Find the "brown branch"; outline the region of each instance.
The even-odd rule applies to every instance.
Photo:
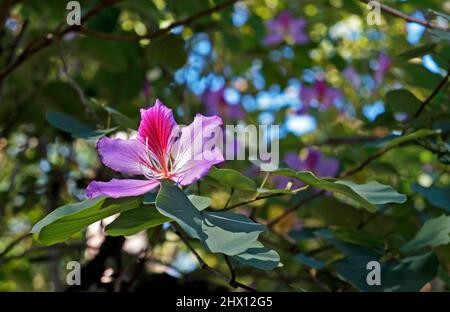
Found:
[[[2,258],[6,255],[18,244],[25,239],[31,236],[31,234],[27,232],[27,233],[21,235],[5,247],[5,248],[0,254],[0,258]]]
[[[163,35],[169,32],[176,27],[190,24],[196,20],[220,10],[241,0],[228,0],[208,9],[181,20],[175,22],[166,27],[143,36],[135,35],[125,35],[107,34],[75,25],[67,27],[59,31],[58,30],[49,33],[45,36],[35,40],[29,44],[19,56],[16,61],[8,66],[0,72],[0,82],[8,75],[29,58],[38,52],[52,44],[56,40],[62,37],[69,32],[79,32],[91,36],[106,40],[127,41],[134,41],[144,39],[154,39]],[[106,7],[110,6],[122,0],[106,0],[93,8],[82,17],[82,23],[86,22],[86,21]]]
[[[209,15],[220,10],[229,6],[241,0],[227,0],[215,6],[199,12],[191,16],[172,23],[168,26],[157,31],[144,35],[130,35],[110,34],[97,31],[83,27],[80,30],[80,32],[86,35],[95,37],[106,40],[113,41],[138,41],[144,39],[154,39],[169,32],[176,27],[188,25],[197,20],[201,18]]]
[[[12,72],[19,66],[28,59],[38,52],[47,47],[68,33],[73,31],[75,32],[80,31],[80,26],[74,25],[62,29],[58,26],[55,31],[49,33],[33,40],[24,48],[23,52],[19,55],[15,61],[4,68],[0,73],[0,81],[1,81]],[[105,8],[123,0],[105,0],[95,6],[82,17],[81,21],[85,22],[97,14]]]
[[[440,91],[445,85],[449,79],[450,77],[450,69],[449,69],[446,75],[443,79],[438,85],[435,89],[425,101],[424,101],[416,112],[414,116],[414,118],[420,117],[419,116],[425,108],[433,99]]]
[[[437,29],[446,31],[448,30],[447,28],[429,21],[425,21],[421,19],[413,17],[389,6],[381,3],[377,1],[380,5],[380,9],[386,13],[392,16],[400,18],[408,22],[409,23],[416,23],[428,28],[433,29]],[[371,0],[356,0],[358,1],[367,4],[368,4],[373,1]]]

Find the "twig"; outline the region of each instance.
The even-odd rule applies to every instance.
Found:
[[[60,42],[60,38],[59,37],[57,41],[56,39],[56,45],[58,54],[62,65],[61,68],[62,73],[71,87],[75,90],[79,97],[81,103],[84,108],[86,114],[93,119],[97,121],[98,121],[98,119],[94,112],[93,112],[89,106],[89,103],[83,90],[79,84],[72,78],[69,72],[69,68],[65,59],[64,54],[61,48]]]
[[[235,189],[233,188],[232,187],[228,198],[224,206],[223,210],[226,210],[228,207],[232,199],[234,192]]]
[[[409,23],[416,23],[428,28],[435,29],[437,29],[447,31],[448,29],[440,25],[411,16],[391,7],[387,5],[383,4],[378,1],[379,5],[380,5],[380,9],[386,13],[392,16],[400,18],[408,22]],[[356,0],[358,1],[367,4],[368,4],[373,1],[371,0]]]
[[[296,211],[305,204],[325,194],[325,191],[322,191],[315,193],[305,198],[284,211],[283,213],[271,220],[266,224],[269,228],[273,228],[273,226],[279,222],[287,216]]]
[[[23,240],[31,236],[31,234],[27,232],[21,235],[5,247],[5,248],[0,254],[0,258],[2,258],[18,244]]]
[[[55,31],[48,33],[45,35],[34,39],[26,46],[21,54],[17,57],[15,61],[4,68],[0,73],[0,82],[8,75],[24,62],[38,52],[52,44],[55,40],[60,38],[70,32],[76,32],[81,30],[80,26],[72,25],[60,30],[60,26],[57,27]],[[123,0],[106,0],[101,2],[95,6],[82,17],[81,21],[84,23],[85,22],[97,14],[105,8]]]
[[[379,158],[385,154],[389,151],[399,146],[397,145],[381,149],[376,152],[368,157],[357,166],[356,167],[352,169],[342,173],[340,177],[344,178],[353,175],[362,170],[367,166],[373,161]]]
[[[425,108],[433,99],[440,91],[444,86],[449,79],[450,77],[450,69],[449,69],[446,75],[442,80],[437,86],[435,89],[425,101],[424,101],[416,112],[414,116],[414,118],[418,118],[422,112]]]
[[[233,209],[238,207],[241,206],[253,203],[254,202],[259,200],[266,199],[274,197],[277,197],[285,195],[293,195],[290,193],[272,193],[274,194],[264,195],[259,197],[246,201],[230,206],[225,209],[222,209],[222,211],[225,211]]]
[[[16,61],[8,66],[0,72],[0,82],[8,75],[29,58],[41,50],[52,44],[55,40],[60,38],[70,32],[79,32],[91,36],[106,40],[133,41],[144,39],[154,39],[166,34],[176,27],[190,24],[196,20],[220,10],[233,4],[241,0],[228,0],[208,9],[181,20],[175,22],[166,27],[143,36],[136,35],[130,36],[117,35],[107,34],[85,28],[77,25],[69,26],[59,31],[50,32],[47,35],[34,40],[29,44],[19,56]],[[98,13],[103,9],[116,3],[123,0],[105,0],[86,13],[82,18],[82,23],[86,22],[90,18]]]
[[[199,12],[189,17],[180,20],[170,24],[170,25],[155,32],[144,35],[125,35],[104,33],[83,27],[80,30],[80,32],[86,35],[110,41],[138,41],[144,39],[149,39],[151,40],[156,38],[167,33],[173,29],[180,26],[188,25],[197,20],[201,18],[209,15],[220,10],[229,6],[241,0],[227,0],[215,6],[205,10]]]

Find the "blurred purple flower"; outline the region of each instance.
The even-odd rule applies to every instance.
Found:
[[[272,45],[276,45],[284,41],[295,44],[304,44],[309,42],[309,38],[305,30],[307,23],[304,18],[297,18],[293,17],[289,11],[283,11],[274,18],[266,22],[266,28],[268,33],[263,40],[263,44],[268,46]]]
[[[348,80],[354,89],[357,89],[361,87],[361,80],[359,75],[354,68],[355,67],[349,66],[343,71],[343,76]]]
[[[244,117],[245,113],[242,109],[240,105],[231,105],[226,102],[224,95],[225,87],[223,87],[216,91],[206,90],[201,97],[201,99],[205,106],[207,115],[218,115],[225,118],[232,119],[240,119]]]
[[[381,82],[382,82],[386,74],[390,68],[391,66],[391,58],[386,54],[382,52],[381,52],[377,60],[377,66],[374,74],[374,78],[378,86]]]
[[[284,157],[284,161],[288,167],[297,171],[309,171],[313,172],[316,176],[321,177],[334,177],[337,173],[339,166],[338,160],[331,158],[327,158],[318,150],[312,148],[308,148],[307,155],[304,159],[300,158],[298,154],[294,153],[289,153]],[[273,176],[272,181],[276,184],[277,188],[285,188],[288,182],[292,180],[290,178],[281,176]],[[293,184],[292,189],[296,189],[304,186],[304,183],[298,180],[293,180]]]
[[[316,100],[320,109],[325,109],[331,107],[339,99],[343,97],[342,91],[328,85],[326,81],[322,80],[316,80],[314,84],[310,87],[302,86],[300,91],[300,95],[303,105],[301,112],[302,113],[306,112],[312,105]]]

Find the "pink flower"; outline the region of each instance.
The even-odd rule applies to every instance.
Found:
[[[390,57],[386,54],[382,52],[381,52],[377,60],[377,66],[374,74],[374,78],[377,84],[379,85],[383,80],[386,74],[390,68],[392,62],[391,61]]]
[[[294,153],[289,153],[284,157],[284,161],[288,167],[297,171],[309,171],[313,172],[316,176],[321,177],[334,177],[337,173],[339,167],[339,163],[336,159],[324,157],[322,153],[318,150],[309,147],[307,155],[305,158],[300,158],[298,154]],[[291,179],[287,177],[279,176],[275,176],[271,179],[274,181],[278,188],[285,188],[287,184]],[[293,183],[293,189],[299,188],[305,186],[301,181],[295,180]]]
[[[316,101],[320,108],[324,109],[332,106],[339,99],[343,96],[341,91],[333,87],[331,87],[323,80],[316,80],[314,84],[310,87],[302,86],[300,93],[301,101],[302,99],[303,107],[302,112],[304,112]]]
[[[181,185],[189,185],[206,175],[212,166],[224,161],[222,153],[217,144],[211,144],[211,140],[215,140],[219,138],[205,138],[204,133],[210,134],[219,128],[222,123],[221,117],[215,116],[207,117],[197,114],[190,125],[180,130],[174,119],[172,112],[157,99],[155,105],[147,109],[141,109],[141,121],[138,131],[138,138],[128,140],[112,139],[105,137],[98,141],[97,148],[103,164],[116,171],[129,175],[139,175],[146,179],[113,179],[107,182],[93,181],[87,186],[86,193],[88,198],[100,196],[106,196],[115,198],[142,195],[158,187],[160,179],[170,179]],[[206,144],[213,147],[207,150]]]
[[[266,24],[266,28],[268,32],[267,36],[263,40],[263,45],[275,45],[285,41],[289,43],[300,44],[304,44],[309,42],[309,38],[305,31],[306,24],[306,20],[302,18],[296,18],[292,17],[291,13],[287,11],[281,11],[275,19],[269,20]]]
[[[225,87],[223,87],[216,91],[206,90],[201,97],[203,103],[204,103],[208,115],[217,115],[225,117],[231,119],[238,119],[243,118],[245,114],[240,105],[231,105],[226,102],[224,95]]]

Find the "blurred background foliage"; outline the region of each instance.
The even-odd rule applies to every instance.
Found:
[[[412,238],[427,220],[450,212],[447,132],[450,124],[448,86],[444,84],[417,119],[412,117],[422,102],[434,92],[448,71],[450,56],[448,33],[437,33],[383,13],[381,25],[368,26],[366,5],[354,0],[289,1],[273,0],[226,1],[212,0],[141,0],[109,1],[82,25],[90,31],[71,31],[58,35],[66,27],[67,1],[2,1],[0,41],[0,291],[65,290],[66,261],[77,260],[83,264],[82,286],[74,290],[216,290],[229,288],[226,284],[201,270],[195,258],[170,229],[161,225],[129,237],[105,237],[103,229],[108,220],[96,223],[64,243],[45,247],[26,234],[39,219],[59,206],[86,198],[83,191],[90,179],[109,179],[114,174],[100,164],[93,139],[77,138],[49,124],[47,112],[62,112],[99,130],[112,129],[114,137],[126,137],[139,125],[139,108],[150,106],[158,98],[174,110],[177,121],[188,124],[196,113],[216,112],[229,124],[279,124],[281,128],[281,160],[291,152],[303,158],[312,148],[339,162],[339,174],[352,169],[379,150],[377,139],[419,129],[441,129],[439,140],[427,137],[383,154],[351,176],[356,183],[374,180],[391,185],[409,198],[405,204],[386,205],[375,215],[329,195],[309,202],[274,226],[264,237],[267,244],[279,252],[284,266],[271,271],[260,271],[247,267],[238,268],[239,280],[262,291],[339,291],[366,290],[352,280],[351,264],[329,265],[347,255],[338,243],[366,248],[377,247],[386,259],[401,261],[400,247]],[[425,259],[426,273],[412,265],[393,277],[402,286],[410,282],[406,275],[426,276],[418,289],[440,291],[450,289],[450,247],[448,242],[432,249],[434,257]],[[262,43],[269,32],[265,24],[287,10],[295,18],[304,18],[309,41],[298,45],[289,36],[273,46]],[[383,1],[408,15],[446,25],[450,2],[441,0]],[[306,196],[301,193],[258,201],[238,209],[263,223],[278,216]],[[339,92],[325,109],[317,98],[308,104],[303,90],[311,90],[319,80]],[[265,176],[246,161],[227,161],[223,167],[239,170],[260,184]],[[209,266],[225,271],[227,267],[223,257],[197,249]],[[216,207],[221,207],[228,199],[228,191],[213,187],[207,191]],[[83,14],[98,7],[103,1],[80,1]],[[449,222],[442,231],[449,236]],[[47,46],[34,51],[41,43]],[[18,63],[9,73],[4,71]],[[159,34],[167,26],[170,30]]]

